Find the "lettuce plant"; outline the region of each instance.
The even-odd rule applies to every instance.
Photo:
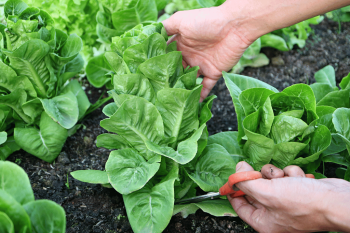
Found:
[[[289,27],[288,27],[274,31],[270,34],[281,37],[285,42],[289,50],[293,49],[294,45],[296,45],[300,48],[304,47],[307,39],[311,32],[313,31],[310,25],[316,25],[320,23],[324,18],[323,16],[317,16],[298,23]],[[264,44],[269,44],[274,48],[284,51],[284,46],[284,44],[282,48],[278,43],[274,46],[271,42],[264,41],[269,38],[264,38],[262,42]]]
[[[8,139],[0,145],[0,158],[5,159],[14,151],[20,148],[48,162],[52,162],[58,155],[68,135],[76,130],[76,124],[87,112],[90,106],[88,99],[77,80],[69,81],[74,75],[81,71],[84,65],[83,61],[79,53],[82,48],[82,39],[74,34],[68,35],[62,31],[53,27],[53,21],[49,14],[44,11],[34,7],[29,7],[21,0],[8,0],[3,8],[6,18],[6,25],[0,24],[1,31],[0,38],[1,44],[0,49],[1,53],[0,70],[2,74],[0,85],[0,131]]]
[[[347,6],[342,8],[326,13],[326,16],[330,19],[335,20],[333,21],[344,22],[350,22],[350,6]]]
[[[305,84],[297,84],[289,87],[280,92],[273,87],[258,80],[245,76],[230,74],[223,72],[225,82],[231,94],[237,115],[238,125],[238,133],[237,140],[242,149],[242,157],[253,166],[255,170],[260,170],[263,165],[271,163],[278,167],[283,168],[288,165],[293,164],[305,167],[319,159],[321,154],[328,148],[331,143],[331,134],[328,128],[324,125],[316,125],[318,117],[316,107],[316,100],[312,88]]]
[[[335,72],[332,66],[329,65],[315,73],[316,83],[310,85],[310,86],[315,94],[317,104],[316,111],[319,117],[320,118],[316,121],[317,125],[325,125],[330,131],[332,135],[332,141],[330,146],[323,152],[323,156],[317,161],[316,166],[320,165],[321,161],[326,162],[330,162],[345,166],[348,168],[341,167],[337,169],[337,173],[338,177],[343,178],[350,181],[350,127],[349,123],[350,115],[350,74],[343,78],[339,85],[341,89],[336,86]]]
[[[99,39],[105,43],[109,44],[112,42],[110,38],[122,35],[126,31],[131,29],[137,25],[141,23],[149,23],[157,20],[158,13],[157,8],[157,4],[155,0],[139,0],[123,1],[103,0],[99,1],[100,5],[100,9],[96,15],[97,27],[96,28]]]
[[[235,172],[236,156],[232,156],[221,144],[221,140],[209,142],[210,146],[206,147],[208,140],[208,135],[206,123],[212,116],[210,110],[214,96],[210,96],[199,104],[201,85],[196,84],[196,78],[199,67],[183,69],[181,52],[177,51],[175,42],[167,46],[166,41],[167,37],[161,22],[145,26],[139,25],[120,36],[112,39],[111,51],[104,54],[101,58],[106,66],[106,70],[111,76],[113,88],[109,93],[113,96],[114,102],[106,106],[103,111],[108,118],[101,121],[101,126],[110,133],[97,136],[97,146],[115,150],[111,152],[105,167],[105,171],[97,171],[89,170],[72,172],[72,176],[81,181],[111,186],[122,194],[130,223],[135,232],[160,232],[166,227],[174,213],[185,211],[185,206],[178,206],[174,208],[174,200],[197,195],[195,190],[198,186],[205,191],[217,191],[227,180],[228,176]],[[206,202],[191,208],[192,213],[199,208],[218,216],[229,215],[236,215],[232,208],[227,200],[216,200],[215,203]],[[218,208],[209,208],[216,203]]]
[[[97,41],[98,37],[96,33],[96,15],[99,8],[99,4],[97,0],[62,0],[58,1],[52,0],[25,0],[30,5],[46,11],[48,12],[54,21],[53,26],[58,29],[68,34],[75,34],[82,38],[83,44],[82,54],[85,61],[93,55],[93,50],[97,50],[101,44]]]
[[[14,163],[6,161],[0,161],[0,232],[5,233],[12,233],[16,232],[29,233],[33,232],[42,233],[46,232],[65,233],[66,224],[65,211],[61,206],[50,200],[39,200],[35,201],[33,191],[30,184],[29,178],[23,169]]]

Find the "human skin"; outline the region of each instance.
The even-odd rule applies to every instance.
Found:
[[[262,179],[241,182],[235,185],[248,196],[235,198],[227,197],[238,215],[246,222],[256,230],[260,232],[304,232],[327,231],[350,232],[350,183],[341,179],[314,179],[306,178],[304,173],[298,166],[289,166],[281,170],[270,164],[263,166],[261,171],[263,175]],[[236,173],[247,171],[255,171],[247,162],[239,162],[236,168]]]
[[[199,75],[204,75],[201,97],[201,101],[206,97],[222,75],[222,71],[229,71],[239,60],[246,48],[261,36],[272,31],[289,26],[312,17],[331,11],[350,4],[350,0],[243,0],[228,0],[219,7],[208,8],[177,12],[168,19],[162,22],[169,36],[174,35],[169,42],[177,40],[178,51],[182,51],[184,66],[200,66]]]

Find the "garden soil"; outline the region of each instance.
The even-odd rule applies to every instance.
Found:
[[[122,196],[113,189],[104,188],[99,185],[93,185],[80,182],[71,177],[68,173],[78,170],[92,169],[103,170],[110,151],[106,149],[96,147],[96,136],[107,131],[100,127],[99,122],[105,118],[100,108],[90,115],[83,123],[85,127],[79,129],[75,135],[69,137],[59,157],[51,164],[42,161],[22,151],[17,152],[9,157],[9,160],[17,163],[28,173],[36,199],[51,199],[65,208],[67,219],[67,233],[111,232],[132,232],[124,206]],[[350,72],[350,23],[343,23],[339,34],[338,23],[325,20],[319,25],[313,26],[315,31],[308,41],[303,49],[295,49],[289,52],[282,52],[272,49],[263,49],[264,53],[270,58],[270,65],[259,68],[248,68],[243,71],[243,75],[257,78],[272,85],[280,90],[296,83],[311,83],[315,81],[313,77],[315,72],[327,65],[332,65],[336,71],[337,83]],[[175,232],[212,233],[221,232],[225,233],[252,232],[255,231],[238,217],[214,217],[199,210],[195,214],[189,216],[185,219],[178,215],[174,216],[164,232],[171,233]],[[235,112],[229,92],[222,78],[213,89],[212,94],[218,95],[213,105],[213,117],[208,123],[208,129],[210,134],[226,131],[237,130],[237,124]],[[106,89],[94,89],[83,79],[84,86],[91,102],[95,102]],[[325,174],[329,177],[334,177],[335,167],[327,164]]]

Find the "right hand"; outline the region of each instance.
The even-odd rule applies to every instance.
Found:
[[[305,178],[305,174],[302,169],[296,166],[289,166],[282,170],[272,165],[268,164],[263,167],[261,171],[264,179],[260,179],[248,181],[244,181],[236,184],[237,187],[244,192],[248,196],[235,198],[227,197],[237,213],[241,218],[256,230],[260,232],[300,232],[323,231],[327,230],[334,231],[350,231],[349,215],[350,207],[350,183],[340,179],[320,179],[320,180]],[[245,162],[241,162],[237,164],[236,172],[251,171],[255,170],[250,165]]]

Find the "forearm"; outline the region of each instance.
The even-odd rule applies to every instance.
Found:
[[[320,205],[322,205],[325,216],[329,223],[329,229],[326,230],[344,232],[350,232],[350,183],[346,181],[337,179],[326,179],[322,180],[330,185],[330,190],[325,194],[326,196],[320,200]]]
[[[286,27],[310,18],[339,8],[350,5],[350,0],[270,0],[247,0],[243,1],[239,0],[228,0],[219,7],[227,19],[230,24],[239,25],[242,29],[243,34],[242,36],[249,41],[253,41],[263,35],[272,31]]]

